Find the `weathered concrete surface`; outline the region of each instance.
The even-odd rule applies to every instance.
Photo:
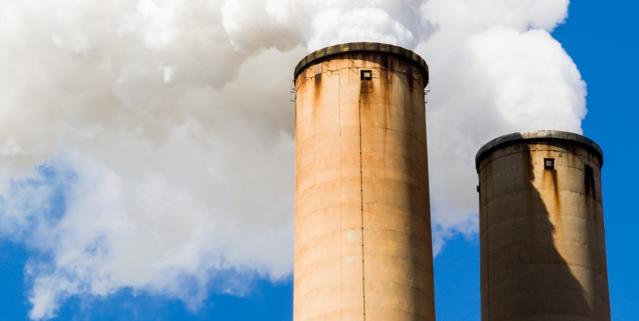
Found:
[[[605,248],[600,169],[602,160],[600,148],[583,137],[571,138],[567,133],[543,131],[523,134],[518,138],[511,135],[497,144],[489,143],[477,156],[480,187],[480,220],[482,321],[610,321],[610,315]],[[554,169],[544,168],[545,158],[554,158]]]
[[[423,89],[425,85],[424,68],[401,56],[382,52],[345,52],[305,64],[296,78],[296,202],[295,233],[294,321],[334,320],[353,321],[385,321],[434,320],[434,300],[426,150],[425,105]],[[372,80],[361,80],[361,70],[372,70]]]

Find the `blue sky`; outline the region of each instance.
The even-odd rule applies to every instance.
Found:
[[[639,175],[633,166],[639,154],[635,135],[639,114],[636,93],[638,69],[639,46],[636,40],[638,3],[630,1],[607,1],[581,0],[571,2],[568,21],[553,33],[574,60],[588,85],[588,114],[583,124],[584,133],[602,146],[605,154],[605,164],[603,170],[603,182],[609,280],[613,321],[639,320],[639,281],[635,274],[639,269],[639,252],[635,235],[639,219],[634,201],[636,188],[633,183],[639,181]],[[278,320],[292,320],[292,285],[290,277],[278,282],[255,278],[251,284],[251,290],[244,296],[210,294],[196,311],[190,310],[180,300],[157,296],[131,289],[120,290],[114,295],[105,297],[73,298],[63,305],[55,320]],[[435,261],[437,318],[441,321],[478,321],[480,317],[478,237],[460,235],[450,240]],[[0,320],[13,321],[27,320],[30,307],[27,298],[30,285],[24,269],[35,254],[23,243],[6,237],[0,240]],[[57,206],[63,206],[63,202],[56,202]]]
[[[603,182],[608,268],[612,315],[613,320],[639,320],[639,280],[633,275],[639,268],[639,260],[635,227],[639,222],[635,202],[636,198],[633,184],[639,177],[638,171],[633,170],[635,160],[639,155],[637,142],[633,138],[639,114],[635,97],[637,82],[635,78],[639,69],[636,59],[639,55],[639,45],[634,39],[637,28],[635,16],[639,9],[639,4],[631,1],[620,1],[608,2],[604,5],[596,1],[575,1],[571,6],[570,17],[567,24],[559,28],[555,33],[578,65],[589,88],[588,100],[589,112],[583,126],[585,134],[598,142],[604,150],[605,162],[602,174]]]

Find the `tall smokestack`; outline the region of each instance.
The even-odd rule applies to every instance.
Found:
[[[296,106],[296,193],[294,303],[294,321],[328,320],[397,321],[434,320],[434,298],[427,162],[424,88],[428,82],[428,67],[424,60],[411,51],[395,46],[376,43],[348,43],[318,50],[302,60],[295,69]]]
[[[585,137],[571,133],[555,131],[539,131],[502,136],[488,143],[479,150],[475,161],[479,175],[482,321],[510,320],[549,321],[581,320],[586,321],[610,321],[610,314],[605,247],[600,168],[603,162],[602,151],[596,143]]]

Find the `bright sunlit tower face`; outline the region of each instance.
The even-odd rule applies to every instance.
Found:
[[[351,43],[323,49],[309,55],[300,62],[295,73],[296,105],[296,187],[294,321],[333,320],[397,321],[434,320],[434,297],[427,161],[424,89],[428,82],[428,68],[425,62],[413,52],[395,46],[373,43]]]

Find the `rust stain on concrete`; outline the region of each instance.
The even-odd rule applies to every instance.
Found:
[[[406,97],[423,97],[423,88],[409,87],[404,70],[417,61],[387,52],[358,52],[327,57],[321,60],[325,70],[311,81],[298,83],[297,95],[314,95],[313,99],[298,98],[296,110],[314,110],[314,117],[298,117],[296,126],[305,136],[304,140],[296,139],[296,189],[294,301],[294,321],[333,320],[435,321],[431,235],[427,179],[414,179],[427,176],[425,125],[408,127],[404,117],[395,117],[397,111],[424,110],[424,99],[406,99]],[[361,79],[361,70],[372,70],[374,79]],[[407,160],[414,162],[416,166],[407,166]],[[312,62],[303,68],[315,68]]]
[[[313,79],[314,89],[314,102],[316,106],[319,102],[317,101],[321,98],[322,92],[322,74],[321,72],[314,75]]]
[[[610,321],[610,313],[604,237],[600,197],[594,194],[600,190],[600,177],[601,155],[585,138],[565,133],[556,134],[541,131],[500,137],[486,145],[480,152],[477,165],[481,187],[480,200],[480,233],[482,289],[482,321],[515,320],[557,320],[576,319]],[[550,157],[555,159],[554,169],[546,168],[543,159]],[[589,167],[593,170],[581,170]]]

